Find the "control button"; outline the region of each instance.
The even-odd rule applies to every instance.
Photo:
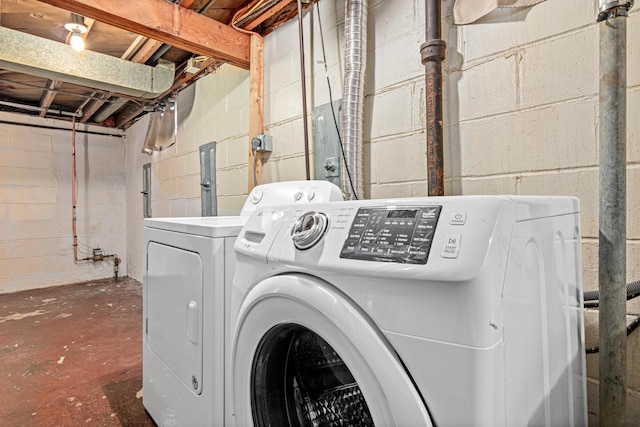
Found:
[[[301,192],[296,192],[294,195],[294,201],[298,201],[303,197],[303,193]]]
[[[427,219],[437,219],[439,211],[439,208],[424,208],[420,216],[420,219],[426,220]]]
[[[450,218],[449,223],[452,225],[464,225],[466,221],[467,215],[467,213],[463,212],[452,212]]]
[[[461,234],[447,234],[445,237],[445,241],[441,255],[442,257],[447,258],[457,258],[459,253],[461,241]]]
[[[307,212],[297,219],[291,231],[291,235],[294,245],[297,249],[304,250],[311,248],[322,239],[328,227],[329,220],[326,214],[319,212]]]
[[[259,190],[254,190],[251,196],[251,201],[253,204],[257,204],[258,203],[262,200],[263,196],[263,192]]]
[[[358,230],[354,230],[350,231],[348,238],[350,240],[359,241],[362,236],[362,233]]]
[[[307,197],[308,201],[313,201],[316,195],[314,191],[312,190],[308,190],[307,193]]]
[[[351,253],[356,251],[357,247],[357,242],[351,242],[347,241],[344,246],[342,250],[342,254]]]

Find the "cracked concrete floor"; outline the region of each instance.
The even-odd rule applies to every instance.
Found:
[[[0,424],[4,426],[155,426],[143,407],[141,399],[142,375],[142,284],[124,277],[117,282],[107,279],[0,295],[0,417]]]

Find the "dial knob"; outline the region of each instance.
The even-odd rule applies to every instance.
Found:
[[[312,247],[321,240],[327,230],[329,221],[327,216],[323,213],[317,212],[307,212],[297,219],[292,229],[291,235],[295,247],[301,250],[305,250]]]
[[[251,201],[253,204],[257,204],[262,200],[263,196],[263,192],[259,190],[255,190],[252,194],[251,197]]]

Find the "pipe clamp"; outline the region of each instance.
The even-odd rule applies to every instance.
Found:
[[[598,16],[596,21],[599,22],[612,18],[619,17],[628,17],[628,12],[634,5],[634,0],[617,0],[613,1],[609,0],[599,0],[599,11]]]

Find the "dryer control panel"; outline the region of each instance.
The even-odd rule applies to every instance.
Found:
[[[416,264],[426,264],[442,207],[434,205],[433,206],[381,207],[367,207],[359,208],[340,253],[341,258]]]

